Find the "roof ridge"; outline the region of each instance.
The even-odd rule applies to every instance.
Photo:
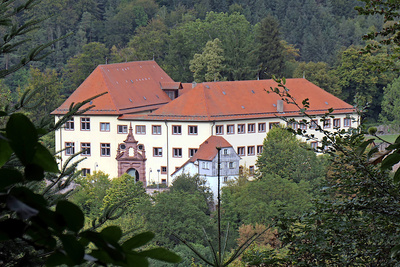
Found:
[[[106,72],[104,68],[101,67],[101,65],[96,68],[99,68],[101,70],[101,74],[103,78],[105,84],[109,95],[113,103],[112,103],[114,107],[115,107],[118,112],[119,113],[120,113],[120,109],[116,104],[114,96],[115,95],[110,92],[110,88],[108,87],[113,86],[110,83],[110,78]]]
[[[211,89],[210,88],[209,86],[204,84],[205,83],[202,83],[202,87],[204,96],[205,107],[207,116],[207,119],[210,120],[211,118],[211,116],[209,111],[208,102],[210,101],[206,101],[206,97],[205,88]]]

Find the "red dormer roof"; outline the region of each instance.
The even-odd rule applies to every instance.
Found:
[[[165,92],[161,89],[161,84],[177,87],[182,87],[182,85],[173,81],[159,66],[155,61],[139,61],[104,65],[99,65],[89,76],[60,107],[55,110],[52,114],[65,114],[72,102],[77,103],[104,92],[108,93],[92,101],[92,104],[96,106],[85,114],[114,115],[153,110],[171,101]],[[82,108],[89,106],[88,104]]]
[[[210,136],[208,139],[201,144],[197,152],[187,161],[178,169],[174,172],[171,174],[173,175],[189,163],[193,163],[198,160],[211,161],[216,157],[218,152],[217,147],[222,148],[228,148],[233,146],[221,136]]]
[[[189,162],[195,162],[196,160],[200,160],[211,161],[216,157],[218,152],[217,147],[221,148],[225,148],[232,147],[232,145],[222,137],[220,136],[210,136],[208,139],[201,144],[198,150],[194,155],[194,156],[189,159]]]
[[[295,105],[284,103],[282,112],[277,112],[277,102],[282,99],[275,93],[269,92],[271,87],[276,87],[277,83],[272,80],[254,80],[252,81],[239,81],[211,82],[199,84],[182,95],[178,98],[150,114],[143,116],[124,116],[120,119],[127,119],[168,120],[179,120],[210,121],[261,118],[280,116],[294,116],[299,115],[299,109]],[[308,114],[324,114],[330,108],[335,109],[334,114],[346,113],[350,113],[354,112],[354,107],[348,104],[305,79],[300,78],[286,79],[286,86],[290,89],[289,93],[300,103],[308,97],[310,105],[308,109]]]

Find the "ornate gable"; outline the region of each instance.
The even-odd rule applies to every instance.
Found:
[[[118,145],[116,160],[118,161],[118,177],[126,173],[134,177],[135,177],[135,181],[142,181],[145,187],[146,185],[146,168],[145,164],[147,159],[146,158],[145,148],[143,144],[138,144],[133,135],[132,125],[130,125],[129,131],[126,140]]]

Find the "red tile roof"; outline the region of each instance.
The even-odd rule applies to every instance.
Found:
[[[198,150],[195,154],[194,156],[189,159],[189,162],[194,162],[197,160],[203,160],[210,161],[214,159],[217,154],[218,151],[217,151],[216,147],[225,148],[232,147],[232,145],[222,137],[220,136],[213,136],[215,135],[211,136],[205,141],[201,144]]]
[[[106,92],[109,93],[93,100],[94,108],[86,113],[91,115],[98,114],[114,115],[115,114],[122,114],[156,109],[165,104],[171,101],[167,95],[161,88],[161,82],[173,86],[181,86],[180,84],[173,81],[159,66],[155,61],[139,61],[105,65],[99,65],[89,76],[60,107],[55,110],[52,114],[63,114],[67,112],[70,104],[82,101],[101,93]],[[87,103],[83,108],[90,106]]]
[[[253,81],[239,81],[211,82],[199,84],[178,98],[162,107],[150,114],[144,115],[123,115],[121,119],[167,120],[217,121],[222,120],[248,119],[281,116],[294,116],[299,115],[299,109],[294,105],[284,103],[284,113],[277,113],[277,101],[281,99],[276,93],[268,93],[271,87],[275,87],[278,85],[272,80],[255,80]],[[330,108],[335,109],[334,114],[347,113],[353,113],[355,108],[313,84],[305,79],[300,78],[286,79],[286,86],[290,89],[289,93],[301,104],[302,100],[308,98],[310,103],[308,110],[308,114],[324,114]]]
[[[222,148],[228,148],[233,146],[221,136],[213,136],[215,135],[211,136],[205,141],[201,144],[197,152],[187,161],[178,169],[173,173],[172,172],[172,176],[174,174],[181,169],[188,163],[192,163],[198,160],[211,161],[216,157],[218,152],[217,147]]]

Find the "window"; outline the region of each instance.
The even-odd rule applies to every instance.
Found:
[[[81,151],[84,151],[80,154],[83,156],[90,156],[91,154],[91,144],[89,143],[81,143]]]
[[[229,150],[227,149],[223,149],[223,155],[229,155]]]
[[[193,157],[194,155],[198,150],[197,148],[189,148],[189,157]]]
[[[165,185],[167,184],[166,179],[162,179],[161,182],[164,186]],[[179,167],[178,166],[178,168],[179,168]]]
[[[144,125],[137,125],[135,128],[136,135],[137,134],[144,134],[142,135],[146,134],[146,126]]]
[[[299,124],[299,128],[302,130],[307,130],[307,124],[304,122],[300,122]]]
[[[73,155],[75,152],[75,146],[74,142],[65,142],[65,155]]]
[[[74,119],[72,118],[66,122],[64,127],[66,131],[67,130],[72,131],[74,130]]]
[[[197,135],[198,133],[198,127],[196,126],[188,126],[188,134],[191,135]]]
[[[165,166],[161,166],[161,174],[166,174],[167,172],[167,167]]]
[[[81,118],[81,131],[90,131],[90,118]]]
[[[202,162],[202,168],[205,169],[209,169],[209,162]]]
[[[298,128],[298,123],[294,121],[290,121],[287,123],[287,127],[291,128],[295,130]]]
[[[216,128],[216,134],[218,135],[222,135],[223,133],[223,125],[217,125]]]
[[[127,125],[119,125],[118,124],[117,129],[118,134],[126,134],[127,132]]]
[[[90,169],[86,168],[82,168],[81,170],[81,174],[83,177],[87,177],[85,176],[90,175]]]
[[[278,127],[279,126],[279,122],[273,122],[269,123],[269,129],[272,129],[274,127]]]
[[[173,157],[180,157],[178,158],[182,157],[182,148],[173,148]]]
[[[349,118],[344,118],[344,124],[343,122],[344,126],[345,127],[351,127],[351,119]]]
[[[152,134],[155,135],[161,135],[161,125],[153,125],[152,128]]]
[[[253,146],[248,146],[247,149],[248,151],[247,152],[248,156],[253,155],[255,155],[255,147]]]
[[[229,169],[231,169],[235,168],[235,163],[233,162],[229,162],[228,167],[229,165]]]
[[[258,145],[257,148],[257,155],[260,155],[262,153],[263,149],[263,145]]]
[[[223,178],[223,182],[226,183],[228,181],[228,177],[226,176]]]
[[[181,127],[180,125],[173,125],[172,128],[172,134],[177,135],[178,135],[182,134]]]
[[[154,147],[153,150],[153,156],[156,157],[162,157],[162,148],[160,147]]]
[[[110,144],[108,143],[101,143],[101,156],[110,156]]]
[[[100,123],[100,131],[104,131],[109,132],[110,130],[110,123]]]
[[[318,124],[319,123],[315,120],[312,120],[310,123],[310,129],[316,129]]]
[[[238,153],[236,153],[240,156],[245,156],[245,147],[238,147],[237,149]]]
[[[258,132],[265,132],[266,130],[266,123],[258,123]]]
[[[248,125],[248,133],[254,133],[255,131],[255,124],[253,123],[249,124]]]
[[[340,119],[338,118],[334,119],[333,120],[333,127],[336,128],[340,128]]]
[[[245,124],[238,124],[238,128],[237,132],[238,134],[242,134],[245,133]]]
[[[311,148],[315,150],[317,149],[318,143],[319,142],[311,142]]]
[[[234,129],[234,125],[227,125],[227,134],[234,134],[235,133]]]
[[[323,127],[326,128],[331,128],[331,120],[329,119],[325,119],[323,122]]]
[[[249,173],[250,175],[254,175],[254,166],[249,166]]]

